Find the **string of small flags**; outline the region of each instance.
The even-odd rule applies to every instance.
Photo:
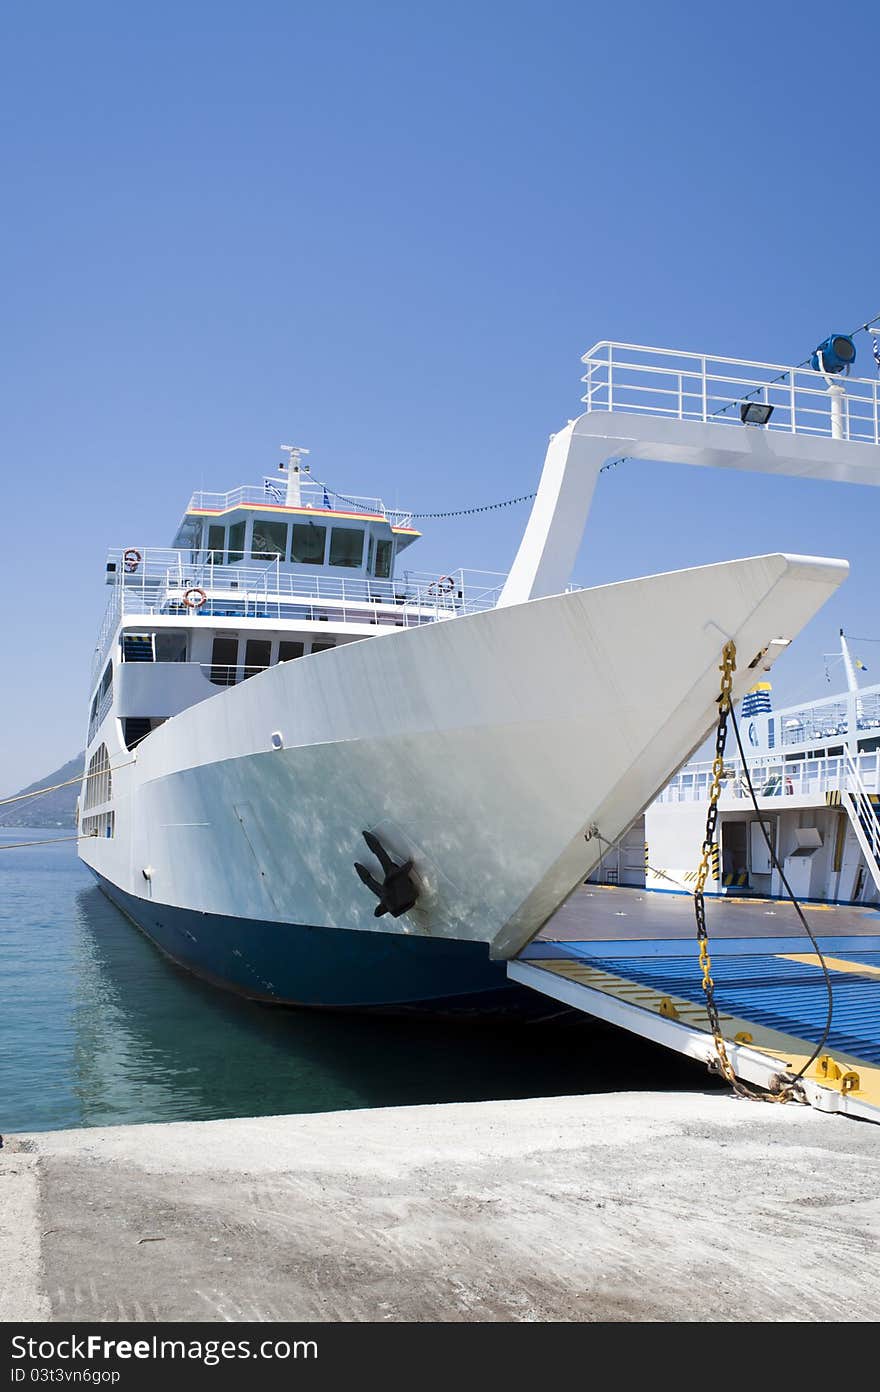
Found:
[[[456,510],[425,512],[414,512],[409,514],[412,520],[440,520],[468,516],[509,507],[533,500],[537,495],[537,490],[526,494],[491,503]],[[340,494],[330,489],[331,496],[341,502],[363,510],[363,503]],[[600,473],[609,471],[626,460],[622,457],[611,461],[602,466]],[[328,486],[320,485],[326,490]]]

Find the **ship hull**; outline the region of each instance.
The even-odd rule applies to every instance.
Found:
[[[720,650],[727,636],[735,639],[740,657],[735,695],[754,679],[754,666],[777,637],[794,637],[847,573],[843,563],[774,555],[599,587],[380,636],[277,666],[178,715],[150,735],[133,757],[112,746],[114,836],[80,841],[80,854],[121,905],[174,959],[222,984],[254,996],[323,1005],[397,1004],[493,991],[508,959],[531,939],[708,733],[716,720]],[[412,861],[416,903],[398,917],[375,917],[376,899],[354,870],[356,860],[381,873],[362,838],[372,832],[396,861]]]
[[[485,944],[380,933],[365,934],[355,931],[265,920],[243,919],[155,903],[136,897],[96,874],[100,889],[166,956],[201,979],[246,998],[279,1005],[345,1009],[422,1010],[428,1012],[472,1012],[525,1013],[536,998],[508,980],[504,963],[491,960]]]

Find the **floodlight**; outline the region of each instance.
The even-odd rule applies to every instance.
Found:
[[[774,406],[765,402],[757,402],[741,401],[740,406],[740,417],[743,424],[763,426],[769,422],[774,410]]]

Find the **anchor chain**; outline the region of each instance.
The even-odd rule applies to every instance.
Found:
[[[710,1065],[710,1070],[719,1072],[737,1095],[754,1100],[785,1103],[797,1095],[793,1085],[783,1085],[778,1092],[771,1094],[757,1093],[740,1081],[730,1061],[722,1031],[715,995],[715,984],[712,976],[704,893],[710,870],[710,860],[716,841],[717,818],[728,726],[732,697],[733,675],[736,670],[736,645],[731,639],[725,645],[722,652],[720,693],[718,699],[719,710],[705,831],[694,895],[697,940],[699,945],[699,958],[706,1009],[717,1057]]]

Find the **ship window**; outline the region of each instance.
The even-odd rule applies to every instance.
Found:
[[[102,743],[89,761],[84,798],[84,807],[87,809],[109,800],[112,792],[112,781],[108,753],[106,745]]]
[[[304,653],[304,643],[293,641],[281,641],[279,644],[279,662],[284,662],[301,657]]]
[[[238,638],[215,637],[213,641],[212,656],[212,663],[210,671],[210,681],[221,686],[229,686],[235,683],[238,645]]]
[[[296,563],[323,565],[326,537],[326,527],[308,523],[306,524],[293,524],[292,532],[291,560]]]
[[[211,524],[208,528],[208,548],[209,552],[208,561],[214,564],[223,564],[225,544],[225,526]]]
[[[232,524],[229,529],[229,540],[228,559],[230,563],[241,560],[244,554],[245,540],[245,521]]]
[[[246,644],[245,653],[244,676],[249,677],[269,666],[270,661],[271,645],[270,640],[258,639],[248,639]]]
[[[328,650],[336,646],[332,643],[312,643],[311,652],[313,654]]]
[[[392,566],[393,541],[389,540],[378,540],[376,550],[376,560],[375,573],[376,577],[385,579],[390,578]]]
[[[366,569],[368,574],[372,574],[373,570],[375,548],[375,537],[370,533],[368,544],[367,562]]]
[[[186,662],[186,634],[173,632],[158,632],[155,636],[156,662]]]
[[[112,838],[115,834],[115,813],[111,811],[83,818],[81,826],[82,835],[89,837],[101,837]]]
[[[362,563],[364,536],[363,530],[359,528],[352,528],[334,527],[331,532],[330,561],[331,566],[350,567],[360,567]]]
[[[279,522],[256,519],[253,524],[251,554],[256,559],[266,559],[271,560],[277,557],[285,558],[287,545],[287,524]]]

